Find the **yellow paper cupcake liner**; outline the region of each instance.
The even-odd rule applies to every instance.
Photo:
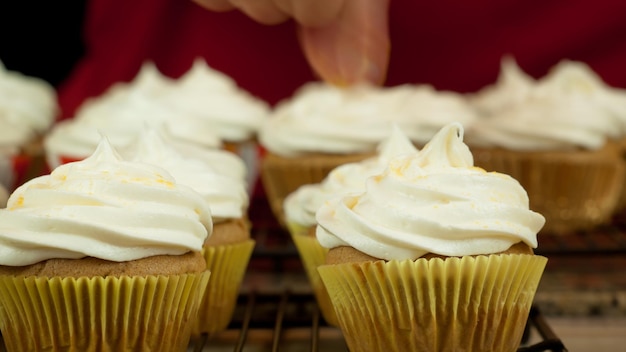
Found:
[[[316,238],[308,235],[308,227],[303,226],[293,223],[288,223],[287,226],[302,261],[303,265],[322,315],[328,324],[335,326],[338,325],[336,314],[333,307],[326,289],[317,270],[319,266],[325,264],[327,254],[328,250],[320,245]]]
[[[519,181],[528,194],[531,209],[543,215],[546,219],[546,223],[542,230],[543,233],[566,234],[576,230],[586,230],[602,224],[609,223],[618,206],[619,197],[622,193],[625,171],[623,162],[617,154],[610,151],[604,153],[582,152],[561,152],[529,153],[498,150],[477,150],[473,151],[476,165],[488,171],[495,171],[509,175]]]
[[[194,336],[201,333],[211,334],[225,330],[232,318],[240,289],[247,267],[255,245],[255,240],[248,240],[241,243],[207,247],[203,248],[203,255],[207,263],[207,268],[212,274],[199,308],[197,320],[193,332]]]
[[[366,351],[469,351],[478,352],[485,351],[513,352],[519,347],[534,295],[547,261],[546,257],[514,254],[425,260],[353,263],[320,266],[318,270],[326,286],[337,314],[339,324],[351,352]]]
[[[0,316],[0,326],[7,350],[12,351],[177,351],[185,351],[189,343],[192,324],[196,315],[200,299],[209,280],[210,272],[206,271],[202,273],[164,276],[122,277],[97,277],[61,278],[0,276],[0,305],[2,309]]]

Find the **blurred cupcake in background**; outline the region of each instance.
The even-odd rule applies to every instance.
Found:
[[[41,139],[53,123],[59,111],[56,92],[48,82],[38,78],[24,75],[16,71],[7,70],[0,61],[0,181],[7,189],[12,190],[30,178],[41,175],[45,172],[43,152],[41,145]]]
[[[238,144],[254,140],[260,127],[270,114],[270,107],[266,102],[252,95],[237,85],[235,81],[227,75],[208,66],[204,59],[199,58],[194,61],[192,67],[175,82],[174,89],[169,90],[163,98],[165,103],[177,111],[198,117],[209,122],[215,129],[218,136],[228,145],[233,144],[232,149]]]
[[[283,202],[285,197],[304,184],[320,183],[328,173],[339,165],[362,160],[375,154],[376,146],[389,136],[392,124],[396,123],[415,144],[420,145],[445,123],[456,118],[470,120],[473,113],[460,96],[454,97],[454,93],[438,92],[428,86],[406,85],[384,88],[364,85],[347,88],[340,88],[321,83],[310,83],[300,88],[291,98],[278,103],[273,113],[260,130],[259,139],[266,152],[261,164],[261,177],[274,215],[284,224]]]
[[[321,246],[315,236],[315,230],[317,223],[315,216],[317,210],[329,199],[339,195],[360,192],[365,189],[365,182],[368,177],[382,173],[391,158],[399,155],[416,153],[417,149],[395,124],[390,136],[378,146],[376,156],[358,162],[344,164],[332,170],[321,183],[304,185],[286,197],[284,207],[287,227],[299,253],[322,314],[326,321],[332,325],[337,325],[337,319],[328,294],[316,269],[325,262],[328,249]]]
[[[316,214],[318,224],[316,235],[321,245],[329,249],[325,265],[317,268],[332,301],[342,331],[350,351],[488,351],[515,352],[520,345],[535,292],[548,259],[532,254],[537,245],[537,233],[544,224],[544,218],[529,209],[528,197],[519,183],[507,175],[486,171],[473,165],[471,152],[463,142],[463,127],[456,123],[444,127],[420,152],[393,158],[381,174],[368,178],[364,192],[334,197],[319,208]]]
[[[101,134],[105,134],[116,148],[121,150],[137,139],[141,132],[147,128],[155,127],[162,128],[169,142],[184,148],[188,145],[194,145],[200,148],[220,148],[223,144],[215,132],[215,127],[197,116],[183,113],[174,109],[162,100],[173,88],[175,81],[162,75],[152,63],[145,63],[136,78],[129,83],[117,83],[101,96],[87,100],[77,111],[74,118],[62,121],[56,124],[46,138],[44,143],[48,165],[53,169],[64,162],[80,160],[91,154],[97,145]]]
[[[248,171],[247,180],[250,185],[256,180],[258,173],[258,146],[256,140],[260,127],[270,114],[270,107],[268,103],[244,90],[228,75],[212,68],[201,58],[197,58],[188,71],[175,81],[174,87],[163,98],[162,103],[185,115],[196,116],[213,128],[213,132],[223,143],[223,148],[240,155],[246,164]]]
[[[179,184],[190,187],[201,195],[210,205],[213,225],[212,233],[203,244],[202,252],[207,264],[207,268],[211,273],[211,277],[200,305],[197,320],[194,324],[193,334],[216,333],[226,329],[232,317],[243,278],[255,244],[250,235],[250,226],[247,216],[249,200],[244,177],[235,177],[224,169],[226,165],[208,163],[204,160],[184,155],[167,144],[160,136],[156,130],[145,130],[140,137],[126,152],[132,161],[157,165],[168,171]],[[234,159],[238,156],[231,154]]]
[[[478,93],[479,99],[474,100],[482,116],[467,128],[466,141],[471,147],[477,165],[487,170],[505,173],[517,179],[527,191],[531,200],[531,207],[547,217],[543,232],[563,233],[590,228],[609,221],[614,213],[622,187],[624,170],[619,143],[625,132],[624,117],[620,110],[617,92],[610,91],[588,67],[581,63],[563,61],[544,77],[534,82],[510,63],[503,65],[502,80]]]
[[[418,148],[422,147],[442,128],[450,123],[456,122],[460,123],[464,126],[468,126],[474,123],[478,115],[473,107],[468,103],[466,98],[461,94],[450,91],[437,90],[429,85],[403,85],[391,88],[398,91],[403,90],[407,96],[406,100],[399,106],[400,112],[393,115],[391,118],[403,131]]]
[[[162,350],[185,351],[189,344],[191,328],[210,275],[201,253],[203,243],[212,230],[211,211],[205,199],[191,188],[179,184],[165,169],[148,164],[123,160],[104,137],[92,155],[81,161],[58,166],[51,174],[33,179],[12,192],[6,209],[0,210],[0,319],[3,340],[10,351],[64,350],[87,351]]]
[[[512,56],[504,56],[501,61],[500,70],[497,80],[494,84],[485,87],[476,93],[466,95],[466,97],[471,106],[476,109],[479,116],[485,116],[505,109],[509,106],[514,106],[524,102],[536,85],[536,80],[524,72],[518,65]]]

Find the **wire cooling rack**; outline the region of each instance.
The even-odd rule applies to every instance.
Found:
[[[320,315],[313,294],[290,292],[286,290],[279,293],[262,293],[253,291],[240,296],[234,318],[227,330],[214,336],[203,335],[191,342],[189,351],[198,352],[225,351],[267,351],[276,352],[309,351],[313,352],[324,351],[342,352],[348,350],[339,329],[328,325]],[[522,345],[517,351],[522,352],[536,352],[547,351],[560,352],[567,351],[563,343],[550,327],[537,307],[532,307],[530,313]],[[529,337],[532,334],[539,336],[540,341],[529,344]]]

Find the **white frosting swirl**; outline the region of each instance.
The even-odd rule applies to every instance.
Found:
[[[9,199],[7,208],[0,210],[0,265],[23,266],[54,258],[76,259],[88,256],[114,261],[128,261],[155,255],[179,255],[191,251],[200,251],[207,236],[212,230],[211,214],[207,203],[201,196],[190,188],[180,185],[163,169],[152,165],[123,161],[104,138],[94,154],[85,160],[60,166],[49,175],[38,177],[19,187]]]
[[[626,94],[609,87],[586,65],[582,63],[564,60],[554,67],[549,74],[537,81],[523,74],[519,68],[511,63],[503,64],[501,79],[496,85],[484,89],[472,100],[484,115],[468,128],[467,141],[470,145],[491,147],[496,146],[514,150],[569,150],[579,148],[595,150],[605,145],[608,138],[618,138],[626,134]]]
[[[564,96],[573,100],[583,101],[594,107],[598,111],[592,120],[599,120],[598,125],[602,124],[607,125],[606,134],[613,138],[620,137],[626,133],[626,90],[610,87],[585,63],[567,60],[563,60],[550,70],[548,75],[539,81],[536,94],[540,96]]]
[[[373,151],[378,143],[384,139],[389,132],[391,124],[386,107],[380,103],[373,87],[365,86],[343,89],[320,83],[309,83],[298,90],[292,98],[281,102],[277,105],[271,117],[264,123],[259,132],[259,142],[270,151],[279,155],[290,156],[313,152],[321,152],[333,154],[346,154]]]
[[[397,91],[401,90],[405,90],[408,95],[406,101],[401,103],[400,107],[401,111],[393,116],[393,120],[399,125],[411,140],[421,146],[425,145],[441,128],[450,123],[454,122],[458,122],[464,125],[471,125],[477,119],[477,115],[475,111],[461,94],[449,91],[439,91],[428,85],[405,85],[396,87],[390,89]]]
[[[34,132],[38,134],[44,133],[52,124],[58,112],[57,98],[55,89],[47,82],[38,78],[24,75],[18,72],[7,70],[0,61],[0,129],[4,129],[3,124],[3,119],[9,119],[28,127]]]
[[[226,75],[209,67],[203,59],[197,58],[190,70],[177,80],[176,87],[168,92],[164,99],[164,103],[185,114],[198,116],[202,121],[206,121],[215,128],[215,132],[222,140],[238,142],[250,139],[256,136],[257,132],[264,120],[268,118],[270,111],[269,105],[260,99],[253,96],[238,86],[234,80]]]
[[[247,178],[247,167],[243,159],[238,155],[229,151],[221,149],[212,149],[202,148],[189,144],[171,144],[179,153],[190,158],[201,160],[210,165],[216,165],[216,172],[222,175],[245,182]]]
[[[384,174],[368,178],[365,193],[334,198],[322,206],[317,213],[317,237],[323,247],[351,246],[371,256],[387,260],[416,259],[428,253],[452,256],[486,254],[500,252],[521,241],[532,247],[537,247],[536,235],[545,222],[543,216],[529,210],[527,194],[518,182],[509,176],[483,170],[474,166],[471,153],[463,141],[463,127],[455,123],[445,127],[417,154],[393,158]]]
[[[156,130],[147,130],[127,152],[132,155],[131,160],[160,166],[168,171],[179,184],[189,186],[203,196],[210,206],[214,223],[228,219],[238,219],[243,217],[248,206],[249,202],[244,179],[231,177],[220,172],[221,165],[207,163],[203,160],[186,157],[166,144]]]
[[[596,107],[582,100],[564,97],[554,97],[548,98],[536,96],[528,99],[526,103],[512,107],[493,116],[482,119],[468,128],[468,143],[473,146],[482,146],[487,147],[498,146],[513,150],[569,150],[581,147],[591,150],[596,150],[605,145],[608,135],[620,130],[615,120],[602,117]]]
[[[392,87],[379,87],[364,85],[347,88],[338,88],[324,83],[310,83],[300,88],[291,98],[279,103],[272,115],[261,128],[259,135],[260,142],[273,153],[285,156],[295,156],[307,153],[318,152],[333,154],[347,154],[374,151],[377,145],[388,136],[392,124],[397,123],[412,141],[423,144],[440,128],[448,122],[457,119],[468,122],[475,118],[475,114],[459,95],[451,92],[437,92],[432,87],[423,85],[403,85]]]
[[[481,114],[490,114],[496,111],[501,111],[511,105],[514,106],[524,101],[529,95],[536,85],[536,80],[524,72],[517,64],[513,57],[506,56],[502,58],[499,76],[496,83],[482,89],[477,93],[468,95],[469,101]]]
[[[378,146],[378,155],[359,162],[345,164],[333,169],[321,183],[304,185],[286,197],[284,207],[287,220],[305,226],[312,226],[316,224],[315,214],[318,208],[328,199],[341,194],[360,192],[365,189],[365,182],[368,177],[382,173],[391,159],[399,155],[416,153],[417,149],[396,124],[394,125],[391,135]]]
[[[34,131],[28,126],[20,122],[12,113],[5,115],[0,110],[0,157],[9,156],[19,153],[20,147],[24,145],[33,138],[35,137]]]
[[[206,148],[220,147],[223,143],[215,133],[215,127],[198,116],[181,113],[163,102],[163,96],[174,87],[170,79],[164,78],[153,65],[145,64],[135,80],[127,85],[119,84],[115,86],[100,98],[93,98],[81,106],[74,118],[57,123],[44,141],[45,149],[52,159],[60,155],[81,159],[91,154],[98,144],[100,134],[107,135],[114,147],[120,149],[127,147],[146,128],[163,128],[169,142],[182,145],[191,144]]]

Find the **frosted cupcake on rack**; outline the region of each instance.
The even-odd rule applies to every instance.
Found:
[[[389,134],[392,124],[398,124],[409,138],[416,144],[421,144],[433,131],[434,126],[445,123],[456,115],[471,116],[473,111],[467,107],[462,99],[455,99],[452,93],[438,92],[427,86],[404,85],[384,88],[364,85],[347,88],[339,88],[321,83],[309,83],[301,88],[290,98],[279,103],[271,116],[260,130],[260,142],[267,152],[261,164],[262,178],[274,215],[284,224],[283,202],[285,197],[304,184],[318,183],[332,170],[340,165],[361,160],[375,154],[375,149]]]
[[[547,218],[544,232],[565,233],[580,229],[587,229],[609,221],[615,209],[622,186],[624,166],[620,159],[620,149],[617,142],[625,132],[616,93],[607,90],[584,64],[565,61],[558,65],[546,76],[532,83],[528,80],[519,79],[522,92],[514,99],[507,98],[494,87],[487,89],[483,97],[494,110],[482,109],[484,115],[468,128],[466,141],[472,148],[477,165],[486,169],[506,173],[519,180],[530,196],[531,206]],[[505,101],[497,103],[499,97]]]
[[[316,235],[321,245],[329,249],[326,264],[319,267],[318,271],[329,293],[342,331],[350,351],[516,351],[520,344],[534,295],[548,259],[532,254],[537,245],[537,233],[544,223],[544,217],[528,209],[528,197],[519,183],[507,175],[486,171],[473,165],[471,152],[463,142],[463,127],[459,124],[452,124],[443,128],[420,152],[393,158],[384,172],[367,179],[365,190],[361,193],[337,196],[320,207],[316,215],[318,225]]]
[[[126,151],[132,161],[157,165],[167,170],[179,184],[191,187],[203,197],[210,205],[212,217],[213,231],[203,244],[202,253],[207,265],[207,269],[211,271],[211,279],[201,302],[196,321],[193,330],[194,334],[207,333],[212,334],[225,330],[231,320],[242,281],[255,244],[250,235],[250,227],[247,216],[249,201],[244,177],[233,177],[231,173],[224,170],[225,164],[210,164],[204,160],[183,155],[164,141],[156,130],[146,130],[140,137],[137,142]]]
[[[24,75],[16,71],[7,70],[0,61],[0,182],[6,187],[11,190],[31,177],[38,176],[44,172],[43,163],[43,154],[41,146],[41,139],[53,123],[58,113],[58,105],[55,89],[47,82],[38,78]]]
[[[59,166],[50,174],[33,179],[12,192],[6,209],[0,210],[0,304],[3,308],[0,317],[0,328],[8,350],[161,350],[165,345],[172,350],[186,350],[190,339],[191,325],[210,275],[201,253],[202,245],[213,229],[209,204],[195,191],[178,183],[165,169],[153,165],[123,160],[104,138],[93,154],[84,160]]]
[[[239,87],[235,81],[227,75],[210,67],[202,58],[197,58],[193,63],[192,67],[176,81],[174,89],[170,90],[164,98],[164,103],[169,105],[176,110],[184,114],[194,115],[209,122],[215,129],[215,133],[227,144],[237,145],[256,139],[257,132],[264,121],[269,116],[270,110],[269,104]]]
[[[174,81],[160,73],[152,63],[145,63],[136,78],[128,83],[118,83],[105,92],[102,96],[89,99],[78,109],[75,117],[56,124],[44,141],[48,165],[53,169],[64,162],[82,159],[91,154],[97,145],[101,134],[105,134],[117,149],[123,149],[135,140],[144,129],[152,127],[162,128],[169,142],[184,148],[189,144],[204,148],[219,148],[222,144],[213,126],[194,115],[186,114],[176,110],[163,102],[164,96],[173,89]]]
[[[317,271],[318,267],[325,263],[328,250],[320,245],[315,236],[315,230],[317,223],[315,216],[317,209],[329,199],[338,195],[359,192],[365,190],[365,181],[368,177],[381,173],[385,168],[392,157],[405,154],[417,153],[417,149],[395,124],[389,137],[378,146],[376,156],[358,162],[345,164],[333,169],[321,183],[301,186],[287,197],[284,205],[287,227],[299,253],[322,314],[326,321],[332,325],[337,325],[337,319],[329,297]]]

